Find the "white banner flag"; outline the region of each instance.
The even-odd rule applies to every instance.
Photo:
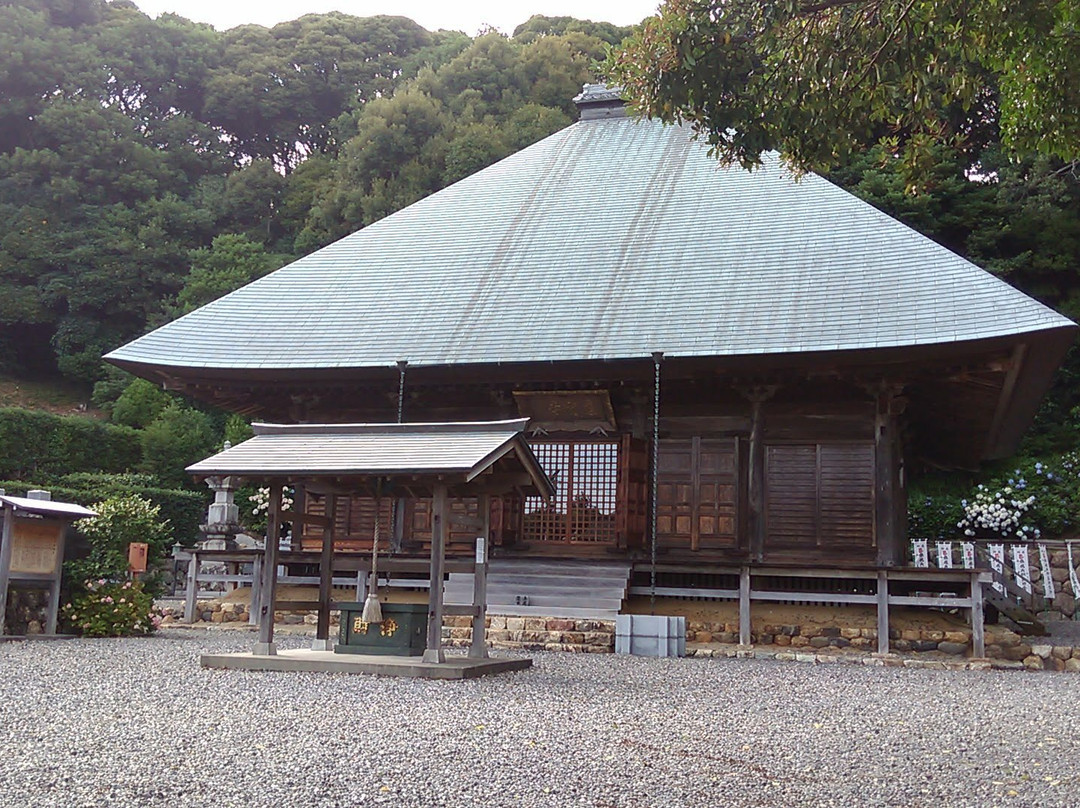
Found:
[[[1030,567],[1030,561],[1028,549],[1027,545],[1011,545],[1012,564],[1017,584],[1026,592],[1031,593],[1032,589]]]
[[[937,557],[937,563],[939,568],[944,569],[953,569],[952,548],[952,542],[944,541],[940,541],[936,543]]]
[[[962,542],[961,545],[963,565],[964,569],[974,569],[976,565],[976,555],[974,542]]]
[[[1073,592],[1074,597],[1080,596],[1080,581],[1078,578],[1073,561],[1072,548],[1072,542],[1068,542],[1067,545],[1068,561],[1069,577]]]
[[[929,567],[928,550],[928,539],[913,539],[912,544],[913,558],[915,567],[924,568]]]
[[[1046,599],[1051,601],[1056,597],[1055,584],[1053,578],[1047,550],[1045,545],[1041,544],[1038,546],[1039,550],[1040,563],[1044,595]]]
[[[987,549],[990,560],[991,568],[998,578],[1004,575],[1004,544],[989,544]],[[993,588],[1001,594],[1005,594],[1005,586],[998,580],[993,581]]]

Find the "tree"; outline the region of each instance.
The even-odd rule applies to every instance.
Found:
[[[157,418],[143,430],[142,439],[143,457],[140,470],[156,476],[163,483],[163,487],[183,488],[192,486],[192,481],[183,469],[209,455],[215,445],[215,434],[211,420],[206,414],[187,406],[174,402],[161,411]]]
[[[112,406],[111,420],[115,423],[136,428],[143,428],[153,422],[170,403],[172,399],[162,388],[147,380],[137,378],[132,380]]]
[[[931,158],[934,145],[942,142],[977,159],[979,149],[1000,134],[1003,146],[1013,154],[1044,153],[1069,161],[1080,159],[1080,84],[1075,67],[1080,61],[1080,5],[1070,2],[1049,3],[1038,0],[781,0],[669,0],[609,59],[608,72],[638,110],[666,121],[687,121],[705,138],[722,161],[753,166],[765,150],[778,149],[791,164],[802,170],[825,170],[843,163],[852,155],[878,142],[902,158],[914,177]]]
[[[276,262],[265,251],[261,244],[254,242],[242,235],[223,234],[214,238],[211,247],[194,250],[191,254],[192,261],[191,270],[177,298],[177,305],[170,313],[176,316],[188,313],[264,275],[274,268]]]

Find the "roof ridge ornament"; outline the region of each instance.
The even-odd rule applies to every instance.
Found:
[[[626,105],[622,95],[624,89],[620,86],[612,86],[602,83],[585,83],[581,93],[574,97],[573,101],[578,107],[580,111],[580,121],[627,117]]]

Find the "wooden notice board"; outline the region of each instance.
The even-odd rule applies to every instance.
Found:
[[[51,576],[56,572],[62,551],[62,538],[65,525],[54,520],[22,518],[16,518],[14,524],[10,572],[13,576],[24,575],[36,575]]]

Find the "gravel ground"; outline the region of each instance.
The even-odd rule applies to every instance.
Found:
[[[196,664],[200,651],[249,650],[253,637],[249,633],[176,631],[145,639],[0,643],[0,806],[591,806],[1080,806],[1079,679],[1074,675],[898,669],[714,659],[655,660],[599,655],[535,653],[533,670],[463,682],[435,682],[338,675],[205,671]],[[281,647],[301,647],[308,638],[283,637]]]

